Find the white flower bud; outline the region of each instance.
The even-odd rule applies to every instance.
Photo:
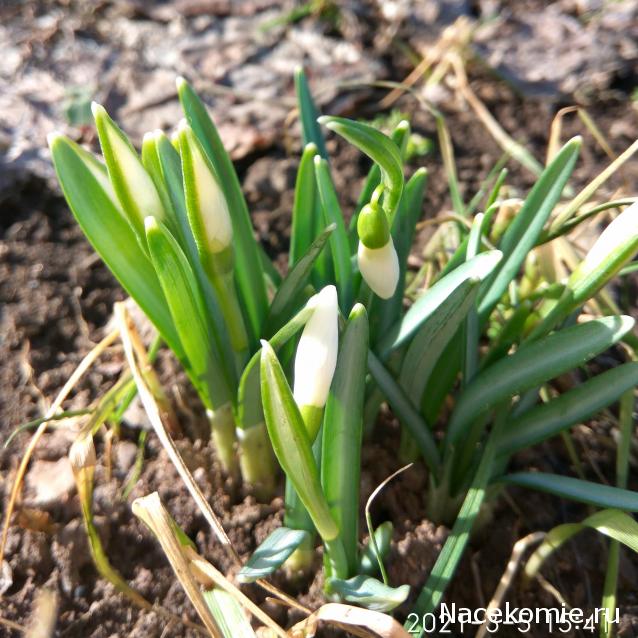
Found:
[[[218,253],[230,246],[233,236],[233,230],[227,203],[223,192],[203,153],[203,151],[192,130],[184,120],[180,125],[179,131],[180,143],[187,146],[187,155],[182,150],[184,161],[189,165],[185,166],[187,178],[187,197],[195,198],[188,212],[193,226],[193,214],[198,214],[197,226],[201,225],[200,229],[192,228],[197,240],[202,242],[202,238],[198,238],[199,230],[203,233],[207,248],[213,253]]]
[[[374,293],[383,299],[388,299],[393,296],[399,280],[400,272],[398,258],[391,236],[384,247],[374,249],[366,247],[363,243],[359,241],[358,252],[358,263],[359,269],[364,279]]]
[[[103,106],[93,102],[91,106],[98,130],[103,151],[109,171],[110,177],[123,208],[130,214],[135,214],[141,226],[145,217],[150,215],[160,220],[164,220],[166,215],[160,198],[152,179],[144,167],[138,155],[123,134],[112,121]]]
[[[325,287],[308,302],[315,308],[304,329],[297,348],[294,369],[294,397],[298,406],[311,406],[323,408],[326,402],[337,362],[338,342],[338,300],[335,286],[330,285]]]
[[[611,254],[616,250],[623,247],[623,245],[634,240],[638,234],[638,201],[627,208],[606,227],[587,254],[577,270],[579,276],[586,275],[594,270]]]

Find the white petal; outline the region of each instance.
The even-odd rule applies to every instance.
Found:
[[[201,211],[202,222],[210,250],[214,253],[222,251],[231,244],[233,236],[232,224],[226,200],[221,188],[197,145],[192,143],[191,148],[193,162],[195,186],[197,194],[199,210]]]
[[[579,269],[579,274],[584,274],[592,271],[610,254],[625,243],[632,240],[638,233],[638,201],[627,208],[607,226],[590,250],[583,261]]]
[[[398,257],[391,237],[387,244],[381,248],[375,249],[367,248],[363,243],[359,242],[358,253],[358,261],[359,269],[364,279],[375,294],[384,299],[392,298],[398,283],[400,273]]]
[[[336,366],[338,346],[338,304],[336,288],[331,285],[325,287],[311,300],[314,310],[304,329],[297,348],[294,370],[294,399],[299,406],[307,405],[321,407],[325,405]]]

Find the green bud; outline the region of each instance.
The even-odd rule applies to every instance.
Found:
[[[357,222],[357,229],[359,238],[362,244],[366,247],[372,249],[382,248],[387,244],[390,237],[389,227],[386,215],[382,208],[375,203],[370,203],[363,207],[359,215]]]

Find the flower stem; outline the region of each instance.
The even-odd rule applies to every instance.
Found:
[[[231,404],[227,403],[216,410],[208,410],[207,412],[211,426],[213,442],[224,471],[231,475],[237,475],[239,468],[235,447],[237,441],[235,433],[235,422],[233,416]]]
[[[275,466],[275,460],[265,424],[262,422],[247,428],[237,428],[237,435],[239,446],[239,463],[243,481],[251,486],[256,496],[263,501],[268,499],[273,495],[276,475]]]

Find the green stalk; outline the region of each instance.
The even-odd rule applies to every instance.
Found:
[[[237,456],[235,448],[237,441],[235,431],[235,423],[231,404],[227,403],[215,410],[207,410],[207,414],[211,427],[211,434],[215,449],[225,470],[231,475],[237,475],[239,468]]]
[[[348,568],[348,573],[344,575],[334,574],[337,579],[356,575],[358,560],[359,497],[363,408],[368,345],[368,327],[367,314],[363,305],[357,304],[351,312],[342,337],[335,376],[326,406],[322,440],[321,470],[322,486],[330,507],[331,513],[338,526]]]

